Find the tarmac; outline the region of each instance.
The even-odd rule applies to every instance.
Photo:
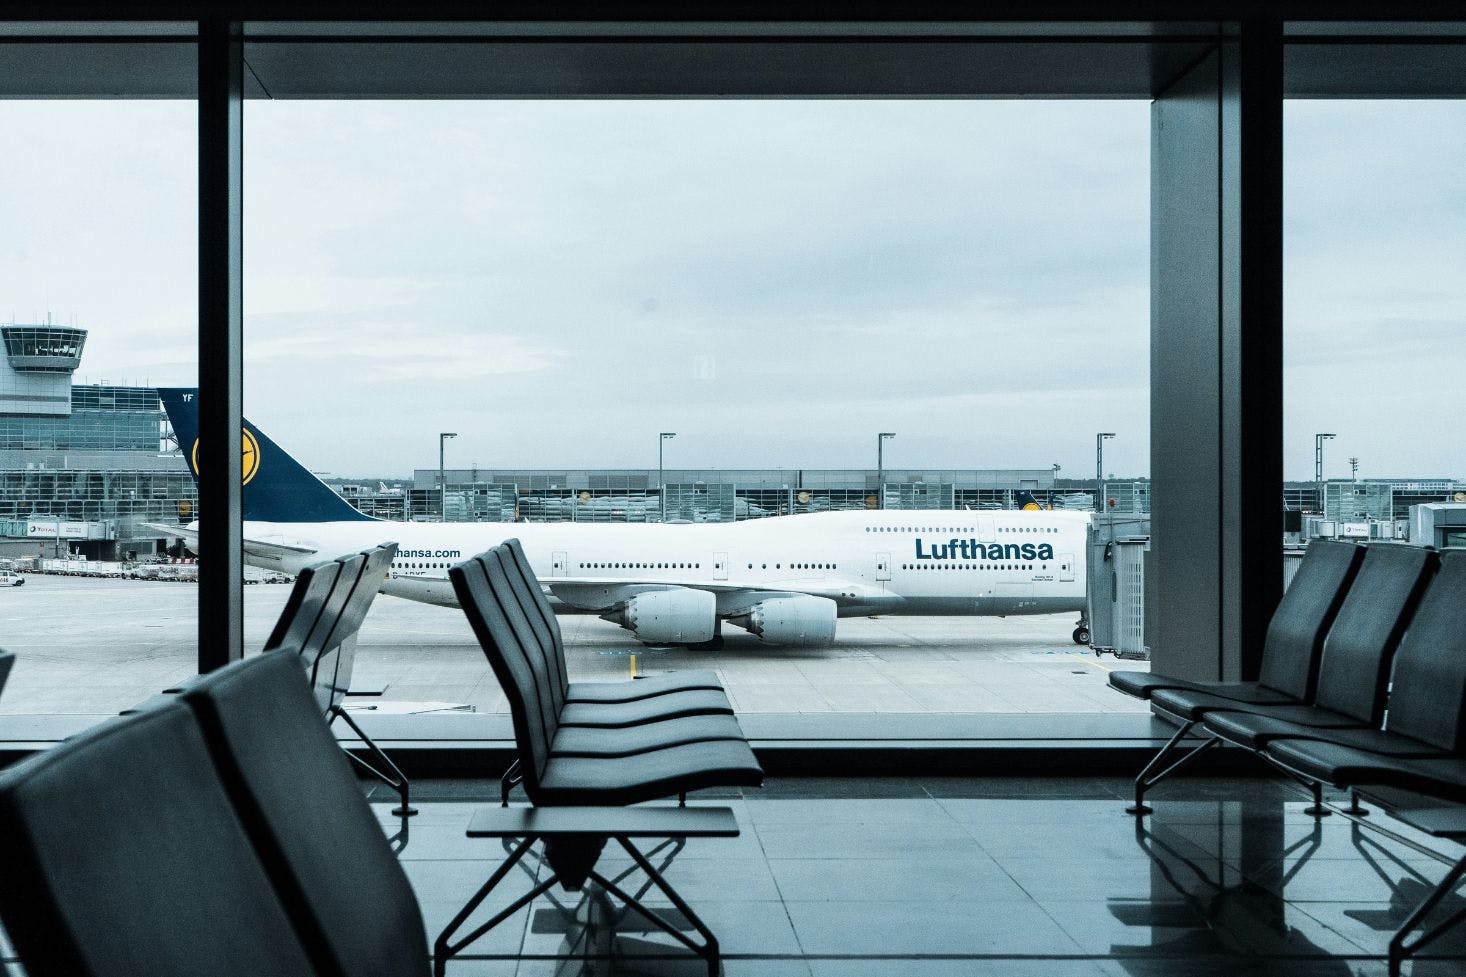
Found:
[[[717,651],[642,646],[629,631],[589,615],[560,617],[573,681],[629,678],[633,665],[641,675],[686,668],[716,669],[739,713],[1006,713],[1147,713],[1145,704],[1108,690],[1105,675],[1111,668],[1146,668],[1146,664],[1099,657],[1071,641],[1075,613],[1026,617],[885,617],[841,619],[833,647],[771,647],[733,626],[724,626],[725,646]],[[196,673],[197,587],[191,583],[31,575],[24,586],[0,591],[0,647],[17,654],[17,662],[0,701],[0,714],[102,715],[117,713]],[[508,709],[503,695],[460,610],[380,596],[361,629],[352,689],[382,693],[368,701],[383,709],[420,709],[428,702],[498,713]],[[245,587],[245,648],[261,649],[289,592],[289,584],[258,584]]]

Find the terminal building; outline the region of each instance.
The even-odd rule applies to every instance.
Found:
[[[147,523],[175,523],[193,518],[197,497],[194,481],[175,451],[155,388],[105,385],[72,385],[73,375],[80,363],[87,336],[85,329],[47,324],[0,324],[6,354],[0,361],[0,558],[81,556],[95,560],[129,559],[155,553],[168,542]]]

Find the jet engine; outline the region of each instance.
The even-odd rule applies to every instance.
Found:
[[[715,597],[710,592],[687,588],[639,592],[623,604],[601,615],[602,619],[616,623],[633,632],[640,641],[650,644],[691,644],[711,641],[714,635],[716,618]]]
[[[837,604],[831,599],[809,595],[790,595],[765,598],[742,613],[728,618],[731,622],[760,637],[764,642],[775,645],[823,645],[832,643],[835,635]]]

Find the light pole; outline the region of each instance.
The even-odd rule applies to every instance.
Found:
[[[661,522],[666,523],[666,504],[664,482],[664,446],[666,441],[676,437],[676,432],[660,432],[659,436],[658,457],[658,487],[661,517]]]
[[[883,447],[885,439],[890,439],[896,436],[894,432],[879,432],[877,445],[878,455],[877,476],[878,508],[883,510],[885,506],[885,496],[883,466]]]
[[[1107,511],[1106,492],[1103,469],[1103,444],[1106,439],[1113,439],[1116,435],[1112,432],[1101,432],[1096,434],[1096,489],[1097,493],[1096,506],[1096,512]]]
[[[440,497],[440,522],[446,521],[446,481],[444,465],[445,452],[444,447],[446,440],[457,437],[456,432],[440,432],[439,437],[440,456],[439,473]]]
[[[1323,441],[1337,437],[1334,433],[1315,433],[1315,483],[1319,515],[1325,515],[1325,502],[1323,482]]]

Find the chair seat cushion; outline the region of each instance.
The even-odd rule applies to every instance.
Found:
[[[624,727],[601,728],[561,726],[551,744],[551,756],[620,757],[691,743],[718,740],[744,741],[745,737],[735,717],[723,713],[691,716]]]
[[[723,687],[715,672],[708,670],[690,670],[672,672],[626,681],[586,682],[569,683],[566,702],[622,702],[635,701],[678,691],[701,690],[723,691]]]
[[[1364,743],[1351,743],[1348,738],[1351,734],[1377,732],[1352,717],[1315,707],[1280,705],[1271,708],[1260,706],[1237,710],[1216,710],[1206,713],[1204,721],[1207,730],[1233,743],[1256,750],[1272,740],[1282,738],[1311,738],[1356,745]]]
[[[1110,687],[1137,698],[1148,699],[1158,690],[1169,689],[1204,692],[1238,701],[1251,702],[1295,702],[1293,698],[1254,682],[1237,682],[1233,683],[1194,681],[1146,672],[1134,671],[1112,671],[1108,676]]]
[[[746,742],[721,740],[681,745],[619,758],[551,757],[546,765],[533,801],[540,806],[627,805],[711,787],[760,787],[764,773]]]
[[[1173,716],[1192,721],[1198,721],[1211,711],[1231,709],[1250,712],[1287,706],[1305,708],[1303,704],[1289,698],[1252,700],[1219,695],[1208,692],[1176,689],[1157,689],[1150,697],[1153,706]],[[1259,686],[1265,692],[1276,695],[1272,690]]]
[[[594,702],[566,703],[558,718],[559,726],[622,727],[688,716],[716,714],[732,715],[733,709],[725,693],[713,690],[686,690],[628,702]]]
[[[1459,801],[1466,801],[1466,761],[1458,757],[1408,758],[1390,757],[1348,746],[1299,739],[1273,741],[1264,750],[1265,755],[1306,776],[1339,787],[1362,786],[1391,786]]]

